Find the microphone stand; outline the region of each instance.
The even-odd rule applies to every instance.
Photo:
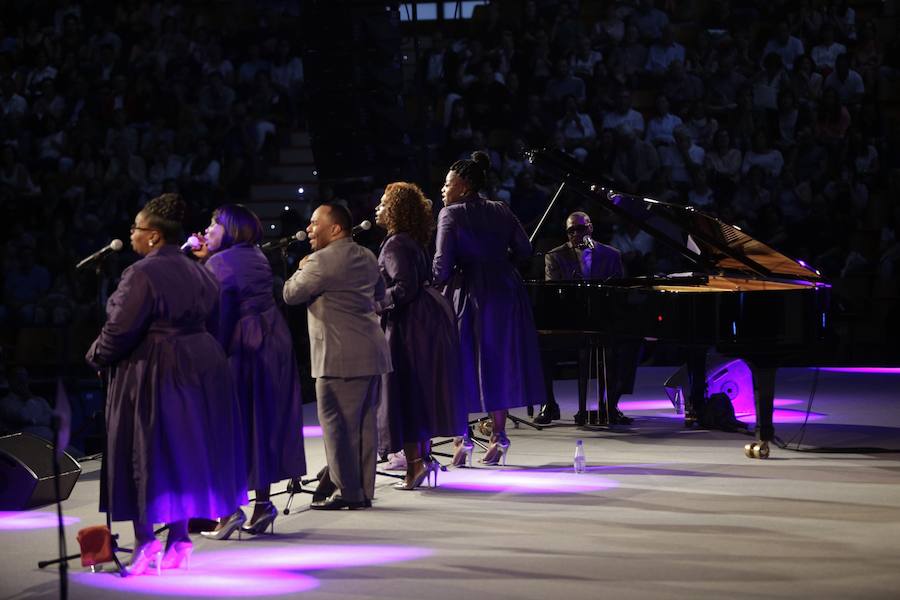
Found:
[[[66,546],[65,532],[60,485],[60,467],[58,454],[59,432],[61,419],[59,415],[54,414],[51,420],[53,442],[52,465],[54,480],[54,490],[56,502],[57,514],[58,540],[59,586],[60,600],[68,600],[68,560]]]

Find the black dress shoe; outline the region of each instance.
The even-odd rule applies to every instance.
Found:
[[[633,423],[633,419],[625,415],[620,411],[616,409],[610,415],[610,424],[629,425]]]
[[[339,492],[336,492],[326,499],[313,501],[310,505],[311,509],[320,510],[337,510],[345,508],[352,510],[364,509],[372,507],[371,500],[367,499],[360,501],[350,501],[344,500]]]
[[[552,420],[560,420],[560,410],[558,404],[546,404],[542,406],[540,412],[533,420],[534,423],[543,425],[550,424]]]

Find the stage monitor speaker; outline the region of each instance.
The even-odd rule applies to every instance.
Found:
[[[718,393],[724,393],[731,401],[737,417],[755,415],[755,407],[752,371],[746,362],[739,359],[710,354],[707,359],[706,374],[706,392],[707,398]],[[677,412],[682,412],[688,390],[687,367],[682,367],[665,382],[664,387],[668,397],[675,407]]]
[[[18,433],[11,435],[0,437],[0,510],[12,511],[29,509],[50,504],[56,502],[53,468],[54,445],[40,437],[25,433]],[[80,464],[67,453],[63,453],[59,460],[60,474],[59,483],[61,500],[68,498],[81,472]]]

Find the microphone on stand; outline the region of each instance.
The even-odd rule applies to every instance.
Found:
[[[179,249],[183,252],[189,252],[195,250],[199,250],[203,245],[200,239],[196,235],[191,235],[186,241]]]
[[[307,235],[305,231],[301,230],[296,232],[293,236],[286,237],[268,242],[260,246],[260,249],[265,252],[286,247],[295,242],[296,241],[303,241],[307,239]]]
[[[76,266],[76,270],[83,268],[98,260],[103,258],[110,253],[120,251],[123,247],[123,242],[118,239],[114,239],[106,246],[80,261]]]
[[[352,228],[352,236],[362,231],[366,231],[371,229],[372,225],[369,220],[365,220],[360,223]]]

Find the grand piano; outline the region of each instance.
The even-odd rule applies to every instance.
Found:
[[[830,285],[808,264],[787,257],[737,228],[692,208],[621,193],[594,181],[566,156],[550,151],[531,151],[528,156],[537,169],[561,182],[532,238],[536,236],[552,207],[562,195],[573,195],[585,204],[600,204],[624,224],[630,223],[653,236],[672,272],[614,280],[558,282],[526,281],[539,334],[602,339],[642,339],[668,342],[694,349],[712,349],[723,356],[743,359],[751,368],[757,417],[756,442],[744,446],[748,458],[767,458],[774,435],[773,419],[775,378],[778,367],[810,364],[829,340]],[[693,394],[704,393],[705,364],[693,362]]]

